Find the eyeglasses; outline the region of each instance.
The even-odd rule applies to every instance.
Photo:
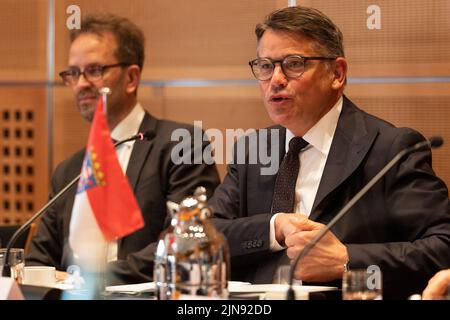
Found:
[[[87,81],[95,81],[100,80],[103,76],[105,71],[110,68],[128,66],[132,63],[118,63],[116,64],[107,65],[91,64],[85,67],[84,71],[82,71],[77,67],[71,67],[70,69],[60,72],[59,75],[62,79],[65,85],[69,86],[77,83],[81,75],[83,75]]]
[[[264,81],[272,78],[275,67],[275,64],[279,63],[284,74],[287,78],[294,79],[300,77],[304,73],[305,69],[306,62],[309,60],[335,60],[337,57],[306,57],[299,55],[289,55],[281,60],[273,60],[269,58],[258,58],[253,60],[249,62],[252,72],[256,79]]]

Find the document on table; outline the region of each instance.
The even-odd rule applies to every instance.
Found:
[[[228,284],[228,290],[230,294],[259,293],[269,292],[276,293],[283,293],[287,292],[288,285],[278,284],[256,284],[254,285],[247,282],[229,281]],[[132,284],[128,285],[110,286],[106,287],[106,292],[124,293],[128,293],[135,294],[147,292],[153,292],[156,290],[156,286],[154,282],[145,282],[147,283]],[[319,286],[300,286],[296,285],[294,288],[295,292],[303,294],[306,293],[322,291],[336,290],[337,288],[333,287]]]

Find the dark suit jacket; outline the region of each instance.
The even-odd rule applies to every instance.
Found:
[[[178,142],[171,142],[171,133],[178,128],[185,128],[193,135],[193,127],[182,124],[164,120],[159,120],[146,113],[140,128],[140,132],[149,130],[155,132],[155,137],[150,141],[137,141],[134,145],[127,170],[127,175],[143,215],[145,226],[141,229],[119,240],[118,245],[118,261],[109,263],[109,268],[113,275],[112,284],[150,281],[153,276],[153,256],[159,234],[167,226],[168,218],[166,212],[166,201],[170,200],[179,203],[186,195],[191,195],[197,186],[204,186],[211,194],[220,181],[215,165],[198,164],[194,165],[185,164],[175,165],[171,160],[171,151]],[[38,231],[31,244],[29,254],[26,258],[27,265],[50,265],[64,271],[70,264],[72,256],[68,241],[70,220],[76,189],[75,185],[63,198],[56,202],[54,206],[44,215],[39,225]],[[80,173],[84,154],[84,149],[60,164],[53,175],[51,189],[51,196],[58,192],[71,180]],[[206,144],[198,146],[204,148]]]
[[[350,260],[350,268],[365,268],[371,265],[378,265],[383,272],[384,298],[403,298],[413,293],[420,293],[431,276],[440,269],[450,267],[450,218],[448,192],[444,182],[436,177],[431,167],[431,153],[429,148],[409,154],[393,168],[349,211],[345,217],[332,228],[332,232],[347,246]],[[401,150],[425,139],[418,133],[408,128],[398,128],[360,110],[344,96],[343,107],[311,213],[310,219],[327,224],[343,206]],[[275,269],[285,255],[284,251],[272,253],[269,248],[269,226],[272,197],[276,175],[266,176],[260,175],[261,164],[233,164],[228,166],[227,173],[223,183],[217,188],[210,205],[215,208],[215,224],[227,237],[230,246],[233,279],[261,283],[270,283]],[[284,153],[285,129],[279,126],[270,128],[280,130],[279,152],[280,164]]]

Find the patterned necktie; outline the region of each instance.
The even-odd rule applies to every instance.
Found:
[[[299,170],[300,163],[299,158],[299,152],[309,144],[301,137],[293,137],[289,143],[289,149],[282,162],[277,175],[274,190],[272,206],[272,215],[279,212],[292,213],[294,209],[295,195],[295,188]]]

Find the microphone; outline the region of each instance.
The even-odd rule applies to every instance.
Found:
[[[148,130],[144,132],[140,132],[126,139],[119,141],[114,144],[114,147],[117,147],[122,144],[129,141],[137,140],[141,141],[146,140],[148,141],[152,139],[156,136],[155,132],[152,130]]]
[[[60,198],[74,185],[77,183],[81,175],[81,173],[72,180],[60,191],[53,197],[36,213],[14,233],[8,242],[5,250],[3,267],[2,274],[3,277],[10,277],[11,273],[9,261],[10,251],[12,247],[20,236],[29,228],[31,224],[45,212]],[[123,140],[118,141],[114,143],[114,148],[116,148],[122,144],[126,142],[136,140],[141,141],[145,140],[149,141],[156,136],[155,132],[152,130],[146,130],[148,131],[138,133],[130,137]]]
[[[310,251],[323,237],[354,205],[363,196],[402,158],[406,155],[427,146],[431,148],[439,148],[443,143],[443,138],[438,135],[427,140],[417,143],[412,146],[402,150],[376,175],[346,204],[324,228],[307,244],[305,246],[295,259],[291,266],[289,276],[289,287],[286,299],[289,300],[295,300],[295,293],[293,288],[294,274],[296,266],[303,257],[307,255]]]

